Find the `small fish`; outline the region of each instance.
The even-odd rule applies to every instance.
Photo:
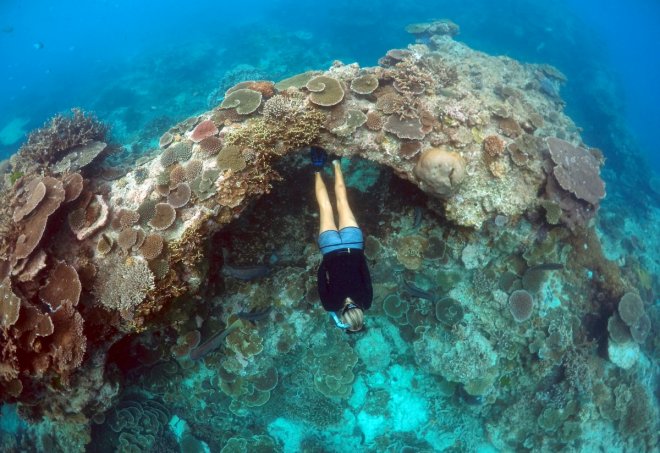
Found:
[[[44,48],[44,43],[39,41],[33,44],[33,48],[36,50],[40,50]]]
[[[256,321],[266,318],[274,308],[270,306],[265,309],[260,311],[249,311],[251,312],[241,311],[235,315],[239,318],[250,322],[254,325]]]
[[[564,265],[560,263],[543,263],[538,265],[530,267],[527,271],[543,271],[560,270],[564,268]]]
[[[436,297],[432,292],[426,291],[403,279],[403,291],[415,297],[428,300],[435,303]]]
[[[4,33],[10,33],[14,31],[14,28],[11,26],[5,26],[0,30]]]
[[[270,267],[266,265],[236,266],[228,265],[228,251],[223,248],[223,254],[224,264],[222,268],[222,275],[244,281],[248,281],[264,277],[269,275],[271,271]]]
[[[414,209],[414,216],[413,229],[418,229],[421,225],[423,217],[423,211],[421,207],[417,206]]]

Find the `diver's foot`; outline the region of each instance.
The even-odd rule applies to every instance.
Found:
[[[326,150],[320,147],[316,146],[310,146],[310,157],[312,164],[313,170],[316,172],[320,172],[323,168],[327,160],[327,154]]]

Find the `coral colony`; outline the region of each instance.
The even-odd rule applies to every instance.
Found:
[[[605,446],[624,451],[649,451],[657,446],[657,408],[642,376],[655,364],[651,351],[658,346],[647,309],[651,283],[641,274],[625,273],[605,258],[592,221],[606,192],[600,173],[604,156],[583,142],[558,93],[566,78],[555,68],[486,55],[452,39],[459,27],[448,20],[408,26],[420,43],[388,51],[375,68],[335,62],[330,69],[306,72],[280,81],[248,80],[230,88],[215,109],[171,127],[159,140],[159,148],[145,155],[127,172],[111,164],[116,145],[108,142],[106,128],[94,117],[77,109],[35,130],[11,161],[3,190],[0,254],[0,399],[29,422],[2,440],[2,451],[21,451],[29,444],[42,451],[309,451],[595,451]],[[347,179],[359,209],[376,294],[365,332],[351,336],[333,328],[318,301],[315,279],[319,258],[315,245],[314,207],[301,199],[313,192],[304,148],[314,143],[343,158]],[[233,265],[259,264],[276,248],[265,270],[241,280],[222,272],[222,256]],[[234,242],[221,241],[226,229],[233,230]]]

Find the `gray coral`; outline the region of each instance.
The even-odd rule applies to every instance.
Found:
[[[115,254],[105,260],[103,272],[99,272],[94,288],[94,294],[102,305],[111,310],[119,310],[123,318],[130,319],[137,306],[142,303],[149,291],[154,288],[154,276],[148,266],[147,261],[139,257],[130,257],[125,260]]]

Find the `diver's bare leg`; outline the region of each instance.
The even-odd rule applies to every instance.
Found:
[[[328,195],[327,188],[319,171],[315,175],[315,189],[316,199],[319,206],[319,220],[320,222],[319,233],[329,230],[337,230],[337,227],[334,221],[334,216],[332,206]]]
[[[341,169],[340,161],[336,160],[333,163],[335,174],[335,191],[337,202],[337,206],[339,221],[339,229],[350,226],[358,226],[357,222],[348,202],[345,183]]]

